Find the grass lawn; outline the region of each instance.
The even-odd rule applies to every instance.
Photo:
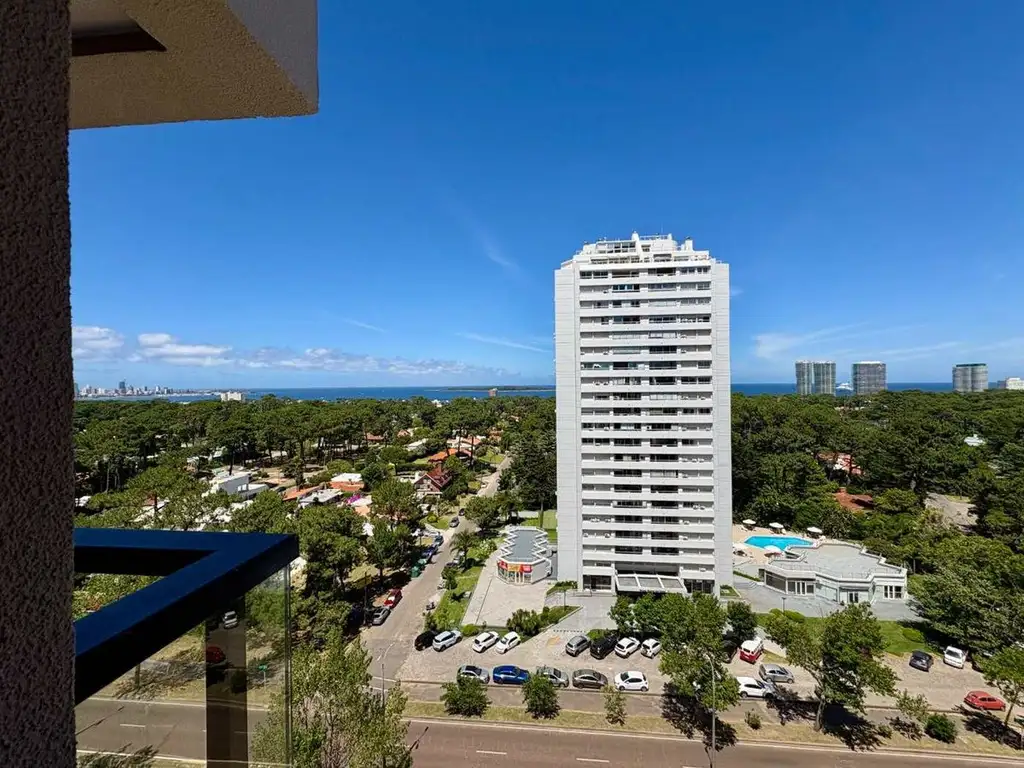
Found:
[[[924,639],[919,630],[900,622],[889,620],[879,620],[884,640],[886,645],[885,649],[887,653],[904,656],[915,650],[935,651]],[[804,623],[813,629],[817,629],[825,620],[820,617],[805,617]],[[759,621],[763,621],[766,614],[758,614]]]
[[[546,530],[555,530],[557,527],[556,514],[557,516],[557,510],[546,510],[541,513],[541,527]]]
[[[457,599],[451,591],[445,591],[437,608],[434,613],[440,626],[454,628],[461,627],[463,619],[469,600],[483,570],[483,565],[475,565],[458,575],[458,586],[454,594],[459,595]]]
[[[478,458],[482,461],[493,465],[497,465],[505,459],[505,455],[498,452],[492,448],[488,448],[486,452]]]

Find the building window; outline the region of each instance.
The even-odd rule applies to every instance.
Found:
[[[883,595],[884,599],[903,599],[903,587],[900,585],[883,585]]]

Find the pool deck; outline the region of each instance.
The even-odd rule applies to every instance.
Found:
[[[753,564],[759,565],[768,562],[769,558],[760,547],[746,544],[746,539],[752,536],[763,536],[775,538],[799,538],[816,543],[827,540],[827,537],[822,536],[817,539],[813,539],[808,535],[786,530],[778,534],[768,527],[756,527],[749,529],[738,523],[733,523],[732,528],[732,539],[733,543],[745,544],[748,555],[739,555],[734,552],[733,559],[734,565]]]

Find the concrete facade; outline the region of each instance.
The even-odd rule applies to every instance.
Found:
[[[635,233],[630,239],[589,243],[555,272],[555,316],[558,526],[558,580],[575,580],[581,588],[600,592],[635,591],[643,583],[662,591],[715,591],[731,582],[731,449],[728,266],[693,248],[691,239],[678,243],[670,236],[642,237]]]
[[[73,396],[70,284],[68,128],[283,114],[306,114],[316,110],[316,1],[298,0],[288,3],[259,0],[185,0],[175,3],[152,0],[6,0],[0,4],[0,128],[4,150],[0,173],[0,358],[3,362],[0,393],[0,475],[4,488],[0,566],[4,617],[0,626],[0,766],[70,768],[75,765],[74,646],[72,607],[74,485],[72,432]],[[165,52],[102,52],[102,45],[130,45],[148,32],[164,37]],[[176,56],[177,42],[188,57]]]
[[[987,363],[970,363],[968,364],[958,364],[953,367],[952,376],[953,390],[957,392],[966,393],[986,391],[988,387],[988,374]]]
[[[887,380],[886,363],[877,361],[853,362],[851,374],[854,395],[869,395],[885,390],[887,386]]]

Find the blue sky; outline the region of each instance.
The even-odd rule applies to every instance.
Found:
[[[841,379],[853,359],[885,359],[891,381],[947,381],[952,362],[988,360],[992,378],[1024,374],[1024,331],[1020,326],[1024,182],[1024,49],[1018,44],[1024,9],[1022,2],[679,2],[413,2],[321,3],[321,111],[314,117],[79,131],[72,135],[73,301],[77,381],[111,387],[117,380],[177,386],[320,386],[551,382],[554,269],[586,240],[670,231],[732,265],[732,377],[739,382],[789,381],[798,356],[838,359]]]

